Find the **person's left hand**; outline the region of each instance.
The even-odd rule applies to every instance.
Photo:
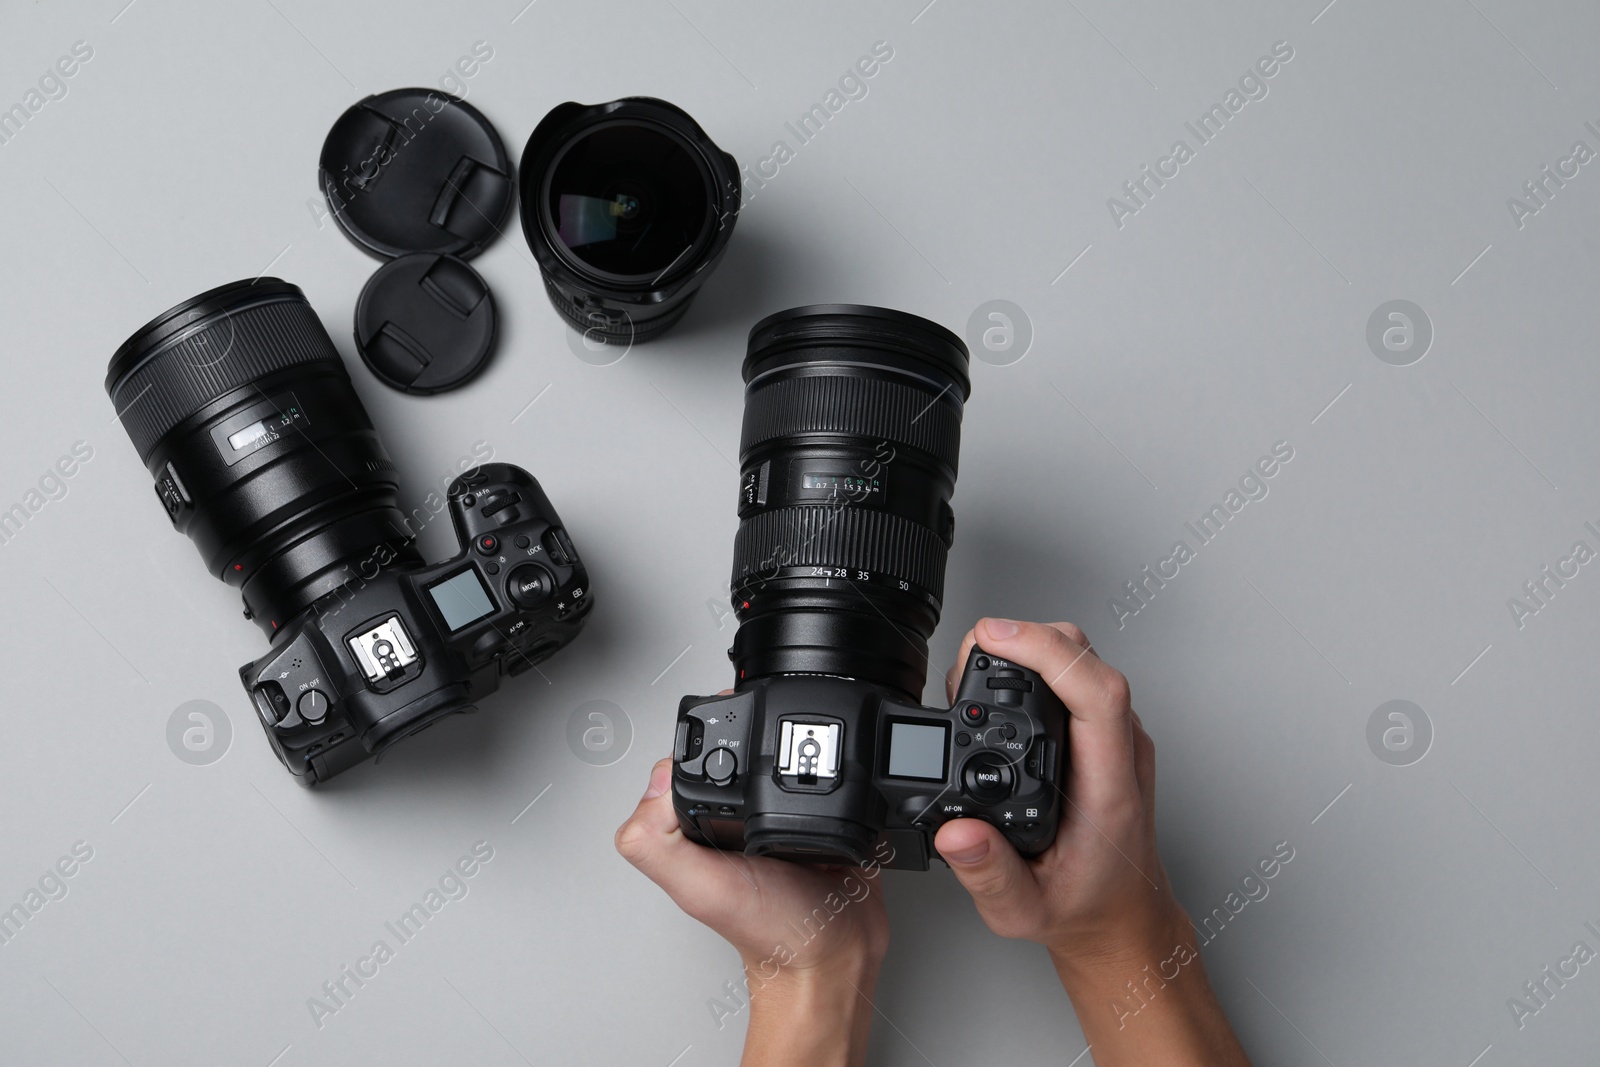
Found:
[[[875,970],[887,950],[889,930],[877,871],[810,865],[720,851],[689,840],[680,830],[670,795],[671,759],[663,759],[654,766],[648,788],[632,816],[616,831],[616,846],[621,855],[662,888],[683,911],[713,929],[738,950],[753,978],[770,978],[776,969],[810,972],[840,969],[855,975],[869,962]]]
[[[679,827],[670,792],[672,761],[665,758],[654,765],[648,788],[632,816],[617,831],[615,841],[620,854],[663,889],[682,910],[715,931],[739,950],[750,994],[750,1014],[743,1063],[765,1067],[827,1063],[864,1064],[873,1011],[872,995],[890,935],[879,870],[806,865],[767,857],[748,857],[703,846],[686,838]]]

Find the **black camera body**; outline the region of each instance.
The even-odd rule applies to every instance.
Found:
[[[1067,709],[1036,673],[973,648],[954,704],[946,710],[913,703],[892,689],[838,676],[806,675],[762,678],[727,696],[685,697],[680,706],[674,753],[674,801],[681,828],[688,838],[717,848],[805,861],[856,864],[868,853],[888,868],[928,870],[938,826],[953,818],[980,818],[995,824],[1022,856],[1038,855],[1055,839],[1061,811]]]
[[[919,704],[928,662],[927,639],[938,624],[955,517],[950,501],[956,482],[962,414],[970,389],[968,349],[956,335],[928,320],[890,309],[838,304],[794,308],[762,319],[752,329],[742,373],[746,384],[731,600],[740,624],[729,651],[737,683],[731,696],[685,698],[680,707],[674,755],[673,804],[685,836],[712,847],[803,862],[927,870],[938,825],[958,816],[987,819],[1026,856],[1048,849],[1059,824],[1067,713],[1047,684],[1033,673],[975,648],[967,661],[955,706],[940,710]]]
[[[521,674],[575,638],[591,606],[586,571],[548,498],[532,475],[513,465],[493,463],[474,468],[448,486],[448,506],[460,551],[450,559],[428,565],[395,560],[395,552],[382,544],[352,569],[357,579],[318,599],[284,626],[269,654],[239,670],[279,760],[306,785],[325,780],[452,713],[474,710],[473,701],[497,689],[502,676]]]
[[[245,613],[273,643],[270,654],[240,670],[241,680],[281,761],[303,785],[316,785],[454,713],[468,711],[506,675],[531,667],[575,638],[593,603],[587,574],[549,499],[526,470],[494,462],[468,468],[445,489],[460,551],[448,561],[428,565],[415,545],[419,513],[401,511],[399,476],[326,330],[298,287],[277,278],[261,277],[209,289],[154,318],[119,347],[108,368],[106,389],[175,529],[192,539],[209,573],[240,590]]]

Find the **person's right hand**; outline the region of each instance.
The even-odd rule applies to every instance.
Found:
[[[1036,671],[1068,708],[1069,767],[1058,837],[1047,851],[1029,861],[1020,856],[993,825],[977,819],[956,819],[940,827],[934,845],[972,896],[985,923],[1000,936],[1033,940],[1047,947],[1100,1067],[1139,1064],[1249,1065],[1210,989],[1192,924],[1172,893],[1156,849],[1154,821],[1155,748],[1132,708],[1127,678],[1099,659],[1081,630],[1070,623],[1042,624],[983,618],[967,635],[946,684],[951,699],[972,645]]]
[[[1118,955],[1148,942],[1148,931],[1172,927],[1179,912],[1156,850],[1154,827],[1154,746],[1132,709],[1127,678],[1098,658],[1081,629],[1069,623],[1042,624],[983,618],[966,636],[946,686],[952,699],[960,671],[974,645],[1039,673],[1068,709],[1067,744],[1069,764],[1059,833],[1051,848],[1030,862],[1021,858],[992,824],[972,819],[949,821],[937,834],[936,847],[972,895],[985,922],[1000,936],[1038,941],[1058,956]]]

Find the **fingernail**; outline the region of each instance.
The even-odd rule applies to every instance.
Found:
[[[671,768],[670,764],[663,763],[653,769],[649,783],[643,799],[647,800],[656,798],[666,792],[670,786]]]
[[[1011,620],[990,618],[985,620],[985,627],[988,635],[996,639],[1007,639],[1016,635],[1020,629],[1019,623]]]
[[[973,864],[982,860],[987,854],[989,850],[989,844],[987,840],[980,840],[978,843],[966,849],[943,853],[946,860],[960,864]]]

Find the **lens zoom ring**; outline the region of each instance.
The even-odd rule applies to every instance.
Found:
[[[289,366],[327,360],[343,364],[311,306],[300,300],[281,300],[249,307],[210,321],[200,330],[171,345],[125,377],[115,388],[111,398],[142,460],[165,433],[211,401],[248,382]]]
[[[947,395],[936,398],[932,392],[890,380],[830,375],[787,377],[757,387],[747,394],[740,453],[775,438],[812,433],[840,433],[906,446],[926,452],[955,473],[958,464],[961,410]]]
[[[849,569],[851,579],[858,569],[902,579],[937,595],[943,588],[948,547],[931,529],[893,513],[857,507],[798,506],[758,513],[740,525],[735,538],[733,582],[794,566],[842,567]]]

